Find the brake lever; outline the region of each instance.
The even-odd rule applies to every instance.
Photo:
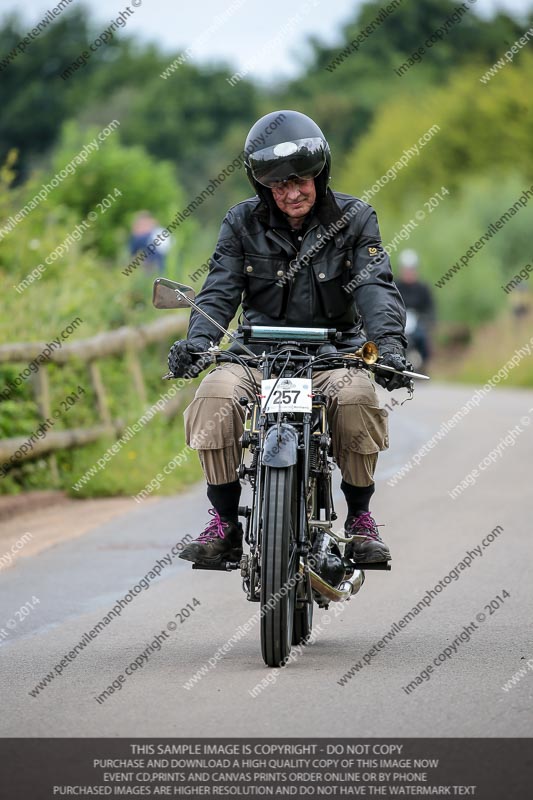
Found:
[[[418,373],[408,370],[398,370],[393,367],[387,365],[383,365],[378,363],[373,363],[375,364],[367,365],[367,367],[373,370],[377,369],[392,372],[400,375],[418,379],[426,380],[430,380],[429,376]]]

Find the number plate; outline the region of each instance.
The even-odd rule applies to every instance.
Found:
[[[261,401],[262,410],[267,413],[275,413],[282,411],[304,413],[312,411],[311,381],[309,379],[293,378],[280,378],[279,380],[275,379],[263,380],[261,384],[261,392],[262,396]]]

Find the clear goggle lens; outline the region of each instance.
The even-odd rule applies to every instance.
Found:
[[[256,152],[249,156],[248,161],[253,177],[262,185],[268,188],[283,188],[287,181],[296,179],[300,181],[304,181],[318,176],[326,164],[326,155],[324,141],[317,137],[284,142]]]

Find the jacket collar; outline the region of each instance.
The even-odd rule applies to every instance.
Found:
[[[328,187],[326,195],[318,205],[316,203],[311,213],[311,217],[316,217],[320,224],[326,227],[339,221],[342,216],[342,212],[337,203],[333,192]],[[252,213],[266,226],[270,228],[286,227],[286,219],[282,216],[273,199],[269,198],[267,202],[260,200]]]

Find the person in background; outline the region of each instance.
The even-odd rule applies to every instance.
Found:
[[[432,353],[431,347],[430,334],[435,322],[435,309],[433,296],[428,284],[422,282],[419,278],[420,261],[417,252],[411,249],[401,251],[398,258],[399,276],[396,285],[402,297],[407,311],[406,332],[409,344],[408,349],[408,358],[413,364],[415,368],[424,371]]]
[[[511,309],[513,317],[517,325],[521,323],[526,318],[531,314],[532,306],[533,305],[529,286],[525,283],[521,283],[516,288],[511,297]]]
[[[138,213],[133,220],[129,244],[130,253],[133,257],[146,249],[163,230],[158,224],[157,221],[150,212],[143,210]],[[165,272],[166,258],[171,245],[171,239],[170,237],[158,243],[154,251],[147,253],[146,257],[142,264],[145,271],[152,275],[155,273],[162,276]]]

